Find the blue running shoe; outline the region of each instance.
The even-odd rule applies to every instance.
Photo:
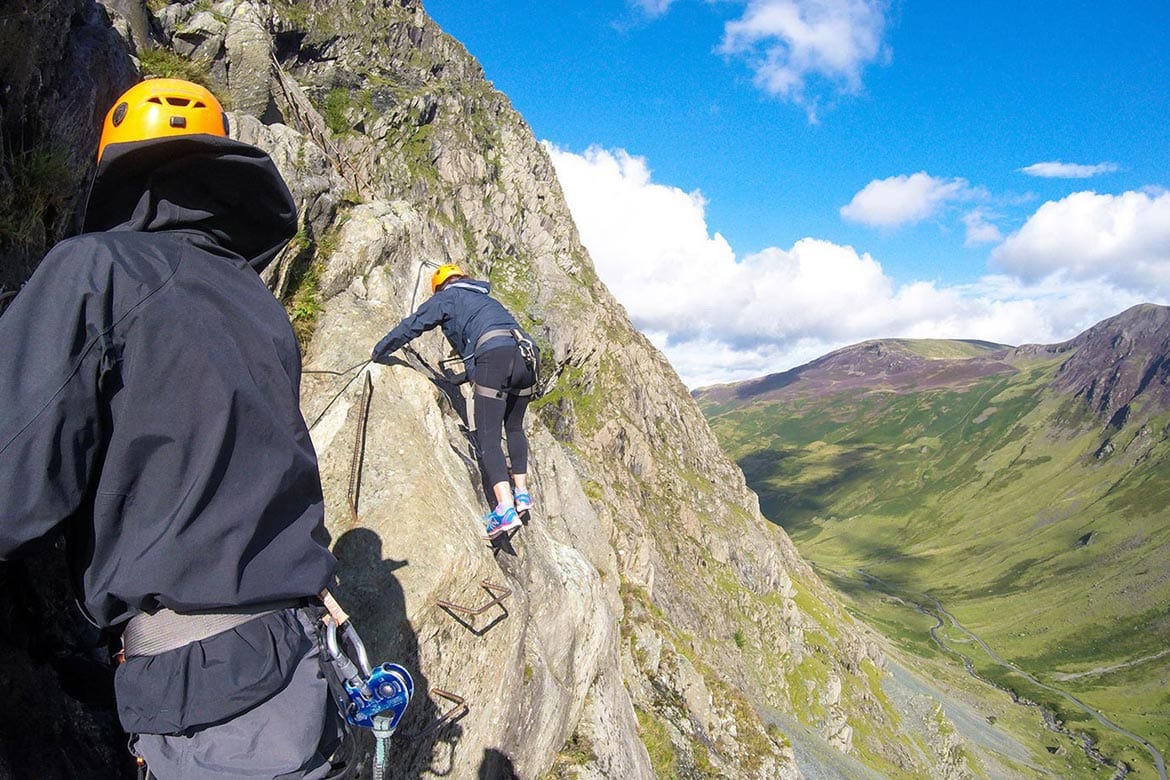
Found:
[[[520,513],[528,511],[532,508],[533,504],[529,495],[527,492],[520,491],[515,493],[514,498],[516,512]]]
[[[488,537],[492,539],[514,528],[521,526],[522,523],[513,507],[508,507],[502,514],[498,514],[495,510],[484,516],[484,520]]]

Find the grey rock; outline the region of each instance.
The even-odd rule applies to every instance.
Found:
[[[244,2],[235,6],[228,22],[224,42],[228,63],[227,79],[233,109],[262,118],[269,110],[272,99],[271,81],[272,63],[272,39],[268,29],[267,15],[261,7],[253,3]]]

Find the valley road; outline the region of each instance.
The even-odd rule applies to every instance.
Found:
[[[889,584],[859,569],[858,573],[868,581],[878,584],[883,591],[895,596],[922,613],[934,617],[938,622],[930,630],[931,639],[944,650],[961,658],[969,674],[976,676],[973,663],[968,657],[949,645],[937,632],[944,624],[944,620],[977,644],[992,662],[1015,673],[1034,685],[1058,695],[1092,717],[1103,727],[1138,743],[1151,755],[1160,780],[1168,780],[1165,760],[1159,750],[1147,740],[1107,719],[1099,712],[1067,692],[1040,681],[1011,662],[1002,658],[979,637],[966,628],[933,597],[927,594],[922,594],[933,606],[924,605],[900,594]]]

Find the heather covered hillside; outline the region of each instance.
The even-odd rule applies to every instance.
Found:
[[[1013,347],[951,342],[877,341],[846,348],[793,371],[742,384],[703,389],[694,393],[725,448],[741,466],[767,517],[786,529],[801,550],[864,618],[908,651],[958,666],[964,656],[978,676],[1052,711],[1062,727],[1092,737],[1102,761],[1131,767],[1133,777],[1164,777],[1161,756],[1170,750],[1170,652],[1170,623],[1164,606],[1170,601],[1170,477],[1170,308],[1145,304],[1132,308],[1061,344]]]

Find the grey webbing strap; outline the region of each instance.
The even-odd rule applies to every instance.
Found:
[[[529,387],[521,390],[503,390],[491,388],[480,384],[473,383],[474,391],[476,395],[482,396],[499,400],[505,398],[509,395],[523,397],[534,395],[535,385]]]
[[[494,329],[485,332],[477,341],[473,353],[467,357],[472,357],[483,345],[494,338],[503,337],[512,337],[515,341],[515,336],[512,330],[508,329]]]
[[[153,613],[140,613],[127,622],[122,638],[125,657],[158,655],[210,637],[241,625],[264,615],[301,605],[301,601],[290,601],[277,604],[258,605],[252,608],[244,607],[232,612],[214,612],[178,613],[164,607]]]

